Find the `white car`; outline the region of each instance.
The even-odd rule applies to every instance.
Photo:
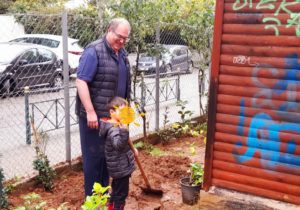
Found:
[[[63,61],[63,49],[62,36],[57,35],[45,34],[25,34],[23,35],[15,38],[9,41],[10,42],[14,42],[29,43],[41,45],[49,47],[57,56],[59,60]],[[70,70],[70,74],[74,74],[76,71],[79,64],[79,59],[83,51],[83,49],[78,43],[79,39],[68,38],[68,61]]]

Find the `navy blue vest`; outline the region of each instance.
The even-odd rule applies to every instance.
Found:
[[[119,65],[118,58],[105,39],[106,38],[102,38],[89,44],[87,48],[91,47],[95,48],[97,55],[98,59],[97,72],[94,77],[92,81],[88,83],[92,103],[97,114],[98,118],[105,117],[109,117],[109,112],[106,106],[109,100],[113,97],[117,95],[118,86],[119,70]],[[130,98],[131,83],[130,80],[130,68],[128,60],[126,53],[124,49],[120,49],[120,54],[125,56],[123,57],[127,70],[127,75],[126,82],[127,86],[126,95],[127,100],[131,99]],[[80,116],[86,117],[86,112],[77,94],[76,105],[76,114]]]

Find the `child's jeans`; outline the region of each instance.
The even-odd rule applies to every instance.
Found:
[[[129,181],[130,175],[117,179],[113,179],[112,184],[112,191],[111,196],[109,202],[111,204],[113,204],[115,210],[116,209],[122,209],[122,206],[124,209],[125,202],[129,192]]]

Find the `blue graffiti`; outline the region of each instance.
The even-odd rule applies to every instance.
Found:
[[[239,123],[238,135],[243,135],[243,130],[245,118],[244,115],[245,117],[245,107],[244,109],[245,105],[245,100],[243,99],[241,99],[240,104],[241,110],[240,114]]]
[[[285,91],[289,89],[289,90],[296,91],[296,85],[300,85],[300,80],[297,79],[297,77],[300,72],[300,65],[298,62],[298,58],[297,54],[295,54],[285,58],[285,61],[286,67],[290,67],[286,69],[285,68],[286,72],[283,78],[276,83],[273,87],[275,89],[274,92],[274,93],[279,95],[283,93]],[[289,85],[292,88],[288,88]]]
[[[259,113],[254,116],[250,124],[250,127],[246,143],[248,147],[245,153],[239,155],[234,153],[235,158],[239,163],[243,163],[252,159],[257,151],[260,153],[260,157],[265,160],[264,163],[266,167],[271,168],[275,168],[279,164],[291,164],[296,166],[300,168],[300,156],[293,155],[296,149],[296,143],[294,139],[289,140],[287,143],[287,153],[280,153],[280,148],[281,144],[280,137],[280,132],[288,131],[292,131],[300,134],[300,128],[299,124],[291,123],[278,123],[274,121],[268,114],[263,113]],[[242,146],[239,141],[236,145],[238,147]]]
[[[272,119],[270,115],[262,112],[255,115],[252,117],[246,142],[247,149],[243,154],[239,154],[235,150],[234,155],[235,159],[240,163],[244,163],[250,160],[259,152],[260,161],[263,167],[274,169],[279,165],[287,167],[295,167],[300,168],[300,156],[295,154],[297,146],[296,139],[291,138],[286,143],[285,151],[281,151],[282,143],[280,137],[281,132],[296,133],[300,136],[300,124],[294,123],[279,123]],[[300,85],[300,65],[297,54],[293,54],[285,57],[285,75],[271,87],[269,87],[261,82],[257,77],[260,67],[256,66],[253,70],[253,83],[262,90],[255,94],[252,100],[252,107],[260,107],[267,106],[274,110],[280,118],[281,120],[289,122],[292,121],[297,122],[297,113],[300,109],[299,101],[297,101],[297,89]],[[242,137],[245,124],[245,100],[243,97],[240,102],[240,117],[237,132]],[[287,96],[284,103],[276,107],[272,102],[273,96],[284,94],[285,92]],[[262,67],[269,69],[272,75],[277,75],[279,70],[267,64]],[[235,144],[237,149],[241,147],[242,143],[239,141]],[[258,104],[258,99],[260,99],[260,104]],[[290,111],[294,111],[294,113],[289,113]]]
[[[258,72],[260,71],[260,67],[256,66],[253,70],[253,83],[258,87],[263,89],[256,94],[252,100],[252,105],[255,107],[264,107],[268,106],[272,109],[278,109],[278,115],[282,114],[279,112],[287,111],[285,112],[292,111],[300,111],[300,105],[297,100],[297,87],[300,86],[300,64],[298,61],[298,54],[293,54],[285,57],[285,75],[279,80],[270,88],[264,84],[260,82],[257,76]],[[289,91],[287,95],[286,102],[280,105],[280,107],[275,107],[273,103],[272,104],[272,99],[274,95],[281,95],[287,91]],[[269,65],[264,65],[264,68],[269,68],[273,76],[277,75],[278,71],[277,69]],[[285,113],[290,116],[282,116],[289,120],[293,118],[293,114]],[[258,104],[257,99],[263,97],[263,101]]]
[[[292,110],[296,111],[299,107],[300,105],[295,103],[292,104],[288,102],[289,101],[293,101],[298,102],[296,101],[297,93],[297,86],[300,86],[300,64],[298,61],[298,57],[297,53],[292,55],[285,58],[285,63],[288,68],[284,77],[282,80],[278,81],[278,83],[274,85],[274,88],[278,88],[282,90],[282,91],[287,90],[292,91],[288,95],[287,101],[279,107],[279,111],[287,111]],[[281,94],[280,90],[276,91],[275,90],[275,94]]]

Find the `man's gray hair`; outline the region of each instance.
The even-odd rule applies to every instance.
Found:
[[[108,28],[114,30],[121,24],[127,25],[129,29],[129,33],[131,31],[131,27],[129,21],[124,18],[115,18],[111,20],[109,24]]]

